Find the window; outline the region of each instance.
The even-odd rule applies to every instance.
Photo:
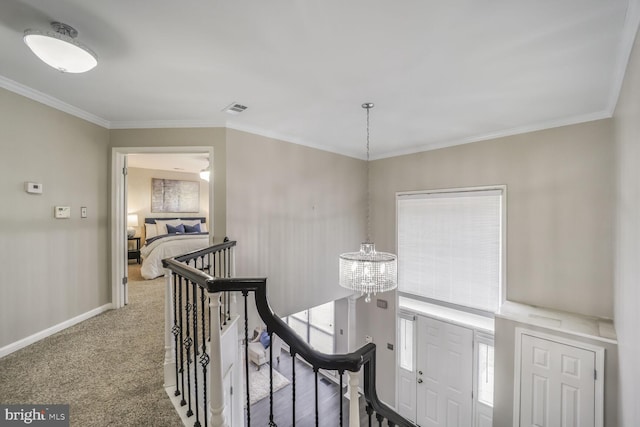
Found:
[[[408,317],[399,317],[399,335],[398,339],[399,343],[399,362],[400,368],[413,372],[414,370],[414,324],[415,322],[413,316]]]
[[[334,301],[293,314],[285,318],[286,323],[309,344],[315,349],[324,353],[334,353]]]
[[[399,194],[397,198],[398,268],[399,291],[433,300],[488,312],[495,312],[500,304],[502,272],[502,244],[503,189],[486,189]]]
[[[477,376],[478,390],[478,401],[488,406],[493,407],[494,375],[494,348],[491,344],[483,342],[479,342],[478,347],[478,365]]]

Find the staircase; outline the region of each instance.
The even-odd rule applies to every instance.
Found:
[[[375,421],[381,427],[385,421],[388,426],[416,426],[379,400],[376,393],[376,345],[370,343],[349,354],[324,354],[313,349],[273,312],[266,297],[267,278],[234,278],[234,241],[227,241],[208,248],[163,261],[166,270],[165,327],[165,358],[164,365],[165,387],[187,426],[294,426],[296,422],[296,388],[295,363],[293,363],[291,395],[293,404],[291,414],[287,419],[275,419],[273,408],[273,367],[269,362],[270,392],[269,419],[252,419],[250,400],[248,347],[244,344],[249,342],[248,317],[248,297],[253,297],[258,312],[273,343],[274,333],[287,344],[293,361],[298,356],[311,366],[315,375],[315,420],[305,420],[304,425],[340,425],[361,426],[358,389],[360,372],[363,371],[363,391],[368,425]],[[342,390],[344,373],[348,374],[350,395],[347,411],[343,409],[343,401],[340,395],[339,414],[324,414],[318,400],[318,375],[320,371],[336,371]]]

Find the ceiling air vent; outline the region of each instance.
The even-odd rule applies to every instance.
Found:
[[[231,114],[237,114],[241,113],[247,109],[247,107],[243,105],[236,103],[232,103],[223,109],[222,111]]]

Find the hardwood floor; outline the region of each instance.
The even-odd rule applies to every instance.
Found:
[[[343,426],[349,426],[349,401],[343,397],[347,389],[348,376],[344,374],[343,381],[344,388],[340,392],[339,385],[318,373],[318,392],[319,426],[334,427],[340,426],[340,401],[342,401],[343,419]],[[296,358],[295,367],[296,379],[295,426],[300,427],[315,426],[315,374],[312,368],[302,361]],[[293,426],[292,415],[293,400],[292,395],[292,383],[273,394],[273,407],[274,421],[278,427],[284,427]],[[251,427],[269,426],[270,401],[269,396],[251,405]],[[273,368],[277,370],[291,381],[292,377],[292,359],[289,354],[283,351],[280,358],[280,364],[276,363]],[[364,400],[360,397],[361,426],[368,426],[366,413],[364,409]],[[262,369],[269,369],[269,365],[264,365]],[[245,412],[245,426],[246,424],[246,410]]]

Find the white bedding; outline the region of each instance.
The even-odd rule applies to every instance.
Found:
[[[165,237],[154,241],[148,245],[143,246],[140,251],[142,259],[141,275],[146,279],[152,279],[164,275],[164,270],[162,264],[163,259],[182,255],[196,250],[205,248],[209,246],[209,235],[189,235],[179,234]]]

